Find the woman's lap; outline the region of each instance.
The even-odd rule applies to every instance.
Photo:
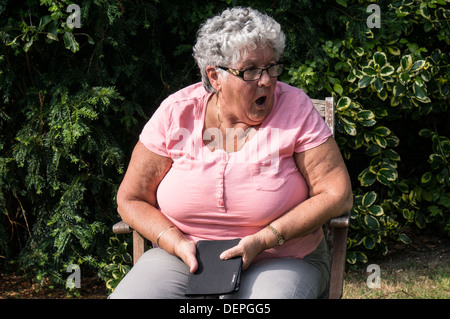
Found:
[[[185,286],[189,273],[189,269],[182,260],[169,254],[162,249],[158,248],[154,248],[149,250],[141,256],[139,260],[119,284],[109,298],[130,298],[171,299],[185,298],[184,294]]]
[[[326,243],[322,242],[316,251],[302,259],[296,259],[286,258],[261,260],[253,264],[241,274],[241,283],[239,291],[233,294],[221,296],[225,299],[295,299],[318,298],[327,286],[329,278],[329,269],[326,264]],[[159,248],[154,248],[146,252],[119,284],[109,298],[137,298],[168,299],[187,298],[184,294],[189,273],[189,269],[182,260],[165,252]]]

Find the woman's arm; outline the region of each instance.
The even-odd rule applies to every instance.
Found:
[[[319,146],[301,153],[294,153],[296,163],[309,188],[309,198],[270,224],[283,236],[286,241],[312,232],[323,225],[332,218],[338,216],[351,209],[353,201],[350,179],[346,167],[334,138],[330,138]],[[243,257],[244,268],[248,267],[253,259],[262,251],[276,246],[278,239],[270,229],[264,228],[256,234],[243,238],[237,246],[224,252],[221,257],[225,259],[234,257],[239,255]]]
[[[181,258],[189,267],[191,272],[195,272],[197,268],[197,262],[195,256],[195,243],[189,240],[175,227],[166,228],[173,225],[156,207],[156,191],[161,181],[172,165],[172,161],[170,158],[158,155],[150,151],[139,141],[135,147],[126,173],[117,193],[118,212],[124,221],[146,238],[155,243],[162,230],[166,230],[161,236],[159,240],[159,246],[168,252]]]
[[[309,189],[309,198],[281,217],[270,224],[283,235],[284,239],[286,240],[305,235],[316,230],[332,218],[339,216],[351,209],[353,202],[353,198],[350,180],[346,167],[338,147],[334,139],[330,137],[326,142],[317,147],[301,153],[295,153],[294,157],[297,165],[301,173],[307,182]]]

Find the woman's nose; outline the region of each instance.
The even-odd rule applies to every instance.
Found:
[[[258,85],[261,86],[267,86],[271,84],[271,78],[268,73],[268,70],[263,70],[260,79],[258,81]]]

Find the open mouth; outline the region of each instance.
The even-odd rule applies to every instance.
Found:
[[[266,96],[263,96],[259,98],[254,102],[259,106],[265,105],[264,104],[267,98]]]

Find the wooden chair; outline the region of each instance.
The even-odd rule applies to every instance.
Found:
[[[342,296],[344,272],[345,268],[346,254],[347,237],[349,222],[349,211],[341,216],[330,220],[324,226],[324,232],[331,258],[331,273],[330,284],[327,297],[330,299],[338,299]],[[133,233],[133,261],[134,265],[140,257],[145,251],[147,247],[147,240],[125,222],[121,221],[113,226],[113,233],[118,234]],[[334,135],[335,134],[334,115],[334,101],[332,97],[328,97],[323,100],[312,100],[314,106],[319,112]]]

